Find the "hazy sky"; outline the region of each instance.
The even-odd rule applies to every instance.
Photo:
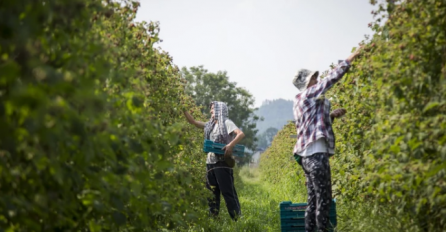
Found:
[[[230,80],[252,93],[258,107],[265,99],[292,99],[297,92],[291,81],[299,68],[316,69],[320,71],[326,70],[330,64],[346,58],[354,47],[368,34],[372,33],[367,24],[373,20],[370,12],[375,8],[366,0],[221,0],[140,0],[141,6],[137,15],[137,21],[160,21],[160,37],[164,41],[158,45],[173,57],[173,62],[181,68],[202,65],[210,72],[227,71]]]

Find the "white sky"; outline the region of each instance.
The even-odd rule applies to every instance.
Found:
[[[227,71],[230,80],[247,89],[255,98],[257,108],[266,99],[271,100],[280,98],[291,99],[297,92],[291,81],[299,68],[315,69],[325,71],[331,63],[347,58],[352,48],[357,46],[366,34],[373,34],[367,25],[373,20],[370,12],[375,8],[366,0],[219,0],[140,0],[141,6],[137,14],[136,21],[160,21],[160,37],[164,41],[158,45],[173,57],[173,62],[181,68],[202,65],[210,72]]]

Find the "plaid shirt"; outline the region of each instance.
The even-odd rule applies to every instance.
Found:
[[[325,138],[328,144],[328,148],[334,149],[335,145],[335,137],[332,129],[332,125],[330,115],[330,107],[331,109],[330,101],[324,97],[325,92],[341,79],[350,66],[350,64],[346,61],[340,61],[338,65],[323,79],[316,84],[308,88],[296,95],[294,102],[293,111],[296,123],[297,137],[297,141],[293,151],[294,155],[303,151],[312,143],[321,138]]]

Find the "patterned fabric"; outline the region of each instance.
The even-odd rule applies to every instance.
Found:
[[[214,142],[225,144],[228,144],[231,140],[231,139],[227,131],[225,123],[228,118],[228,109],[225,103],[216,101],[215,101],[210,104],[212,105],[213,103],[214,109],[214,114],[215,116],[210,118],[210,119],[205,125],[204,132],[204,136],[206,140],[210,140],[210,135],[216,123],[215,121],[217,120],[219,133],[217,138]]]
[[[311,156],[302,158],[302,166],[306,176],[308,198],[307,200],[308,204],[305,215],[305,231],[315,231],[316,227],[321,231],[328,231],[329,223],[329,215],[332,198],[331,173],[329,162],[328,153],[316,153]]]
[[[236,136],[233,132],[233,134],[230,133],[239,128],[230,120],[228,118],[225,122],[226,128],[230,136],[230,140],[232,141]],[[224,161],[224,156],[218,155],[218,156],[211,152],[209,152],[207,157],[206,162],[208,164],[214,164],[218,162],[219,161]],[[218,136],[219,130],[219,126],[217,123],[210,134],[210,139],[211,141],[215,141]]]
[[[297,137],[297,141],[293,151],[294,155],[303,151],[310,144],[321,138],[326,138],[329,149],[334,149],[335,139],[333,131],[331,126],[330,111],[331,106],[329,100],[324,97],[325,92],[341,79],[350,66],[347,61],[340,61],[340,62],[328,75],[328,76],[321,80],[316,84],[304,90],[295,96],[293,111],[296,123]]]
[[[317,73],[318,76],[320,72],[316,71],[311,71],[307,69],[300,69],[293,80],[293,84],[300,90],[304,90],[307,86],[310,81],[312,76]]]

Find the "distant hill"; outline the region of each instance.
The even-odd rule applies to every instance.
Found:
[[[258,134],[261,134],[271,127],[281,130],[283,126],[287,124],[288,121],[293,120],[293,111],[292,113],[293,102],[292,100],[277,99],[273,100],[268,100],[264,101],[257,111],[255,112],[259,117],[263,117],[265,120],[257,122]]]

